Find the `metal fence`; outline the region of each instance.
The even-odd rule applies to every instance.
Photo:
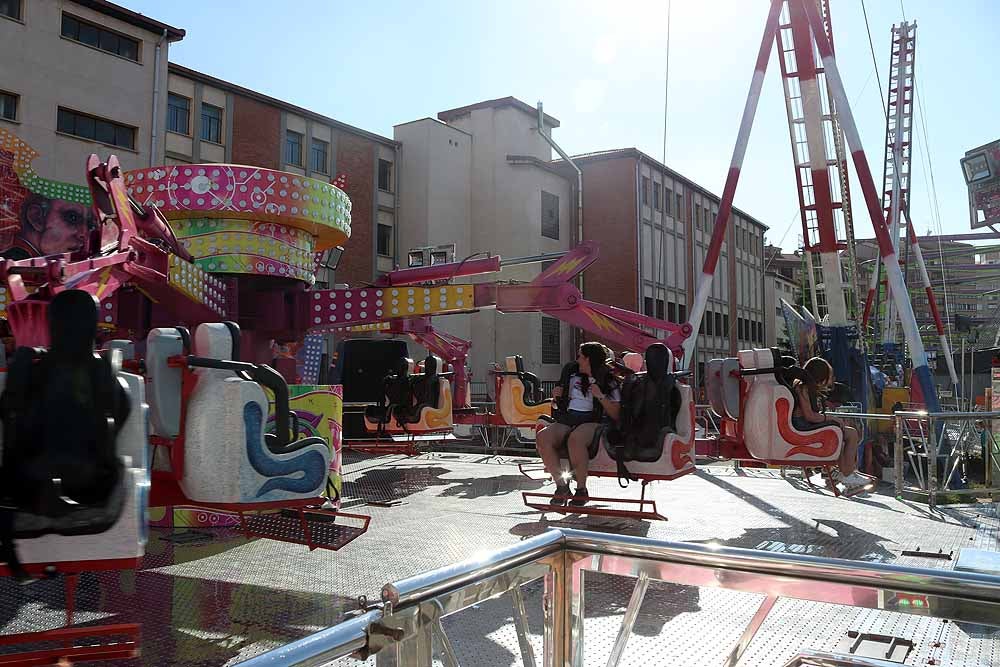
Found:
[[[928,504],[932,507],[942,500],[950,502],[961,501],[971,497],[983,497],[998,498],[1000,489],[995,483],[1000,480],[1000,433],[994,433],[994,420],[1000,420],[1000,412],[937,412],[910,411],[894,413],[896,438],[894,453],[895,482],[897,496],[907,491],[926,497]],[[917,487],[905,487],[904,482],[904,462],[908,464],[917,482]]]
[[[474,402],[488,402],[493,400],[493,399],[489,392],[492,386],[492,383],[485,381],[472,381],[470,384],[470,388],[471,400]]]
[[[449,667],[458,665],[454,646],[441,619],[506,596],[522,662],[528,667],[582,667],[589,643],[600,637],[585,636],[585,614],[595,606],[584,601],[587,581],[597,573],[633,579],[635,583],[617,629],[604,625],[614,637],[606,665],[618,666],[633,634],[633,628],[647,594],[669,597],[689,588],[714,588],[753,594],[730,641],[718,634],[718,619],[698,637],[686,637],[681,664],[724,664],[731,667],[744,658],[769,615],[785,618],[789,601],[804,601],[978,624],[977,636],[990,640],[1000,624],[1000,576],[853,562],[791,554],[665,542],[636,537],[562,529],[550,531],[486,555],[384,586],[381,604],[343,623],[245,662],[248,667],[307,665],[322,665],[349,655],[363,660],[375,654],[378,666],[429,667],[437,661]],[[790,646],[782,656],[767,644],[768,664],[882,665],[852,654],[859,643],[845,627],[846,654],[817,656],[802,646]],[[541,580],[541,647],[528,636],[525,585],[536,587]],[[949,664],[969,664],[981,648],[968,636],[948,647]],[[861,615],[846,613],[844,623],[851,627]],[[825,637],[839,629],[828,625],[822,629]],[[675,585],[649,587],[654,580]]]

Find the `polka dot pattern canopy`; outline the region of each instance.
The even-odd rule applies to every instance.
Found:
[[[126,172],[125,183],[129,194],[140,204],[154,203],[169,221],[190,218],[241,220],[275,223],[306,232],[315,238],[315,250],[323,250],[344,244],[349,237],[351,204],[347,194],[330,183],[298,175],[257,167],[221,164],[197,164],[156,167]]]

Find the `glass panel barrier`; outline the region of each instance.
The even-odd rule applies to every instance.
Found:
[[[889,664],[990,665],[1000,660],[1000,576],[965,572],[923,569],[656,540],[559,528],[483,556],[384,586],[381,603],[334,627],[245,662],[248,666],[372,664],[402,667],[517,665],[553,667],[641,664],[684,665],[867,665],[871,667]]]

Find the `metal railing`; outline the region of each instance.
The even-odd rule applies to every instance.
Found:
[[[554,530],[476,558],[386,585],[382,591],[382,604],[336,626],[247,661],[246,667],[320,665],[350,655],[363,659],[376,654],[378,663],[407,667],[429,667],[433,663],[435,642],[440,648],[439,660],[449,667],[457,666],[454,648],[441,622],[444,617],[502,596],[509,596],[523,665],[531,667],[583,667],[585,654],[584,593],[588,573],[605,573],[637,579],[607,663],[615,667],[623,655],[651,580],[761,594],[759,606],[727,653],[724,664],[731,667],[741,659],[778,600],[783,598],[933,617],[993,626],[1000,626],[1000,576],[924,569],[702,545],[672,543],[637,537],[563,529]],[[542,652],[538,657],[530,639],[523,586],[542,580]],[[858,656],[845,656],[850,661],[836,664],[867,664]],[[656,590],[658,595],[670,595],[676,587]],[[951,650],[974,650],[960,643]],[[694,654],[686,664],[700,662]]]
[[[894,456],[896,494],[901,495],[906,491],[926,496],[929,506],[934,507],[941,497],[960,499],[971,497],[995,497],[1000,495],[1000,489],[994,482],[1000,479],[1000,433],[994,433],[993,420],[1000,419],[1000,412],[940,412],[908,411],[894,413],[896,438]],[[905,488],[903,474],[904,459],[908,463],[919,485],[915,488]],[[982,480],[972,479],[977,463],[981,463]]]
[[[718,437],[720,430],[720,418],[715,412],[710,405],[695,405],[695,426],[697,438],[713,438]]]

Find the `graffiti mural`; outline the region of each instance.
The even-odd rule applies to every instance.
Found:
[[[38,156],[37,152],[13,134],[0,127],[0,256],[11,259],[23,259],[35,256],[88,250],[88,236],[94,225],[90,194],[86,187],[41,178],[32,169],[31,162]]]
[[[328,496],[335,506],[339,507],[342,484],[341,468],[342,444],[342,433],[341,429],[343,405],[343,387],[339,385],[289,385],[289,408],[299,416],[299,429],[298,438],[318,436],[327,441],[332,451],[330,466]],[[273,424],[273,413],[268,424]],[[273,401],[271,405],[272,413],[274,406]]]

